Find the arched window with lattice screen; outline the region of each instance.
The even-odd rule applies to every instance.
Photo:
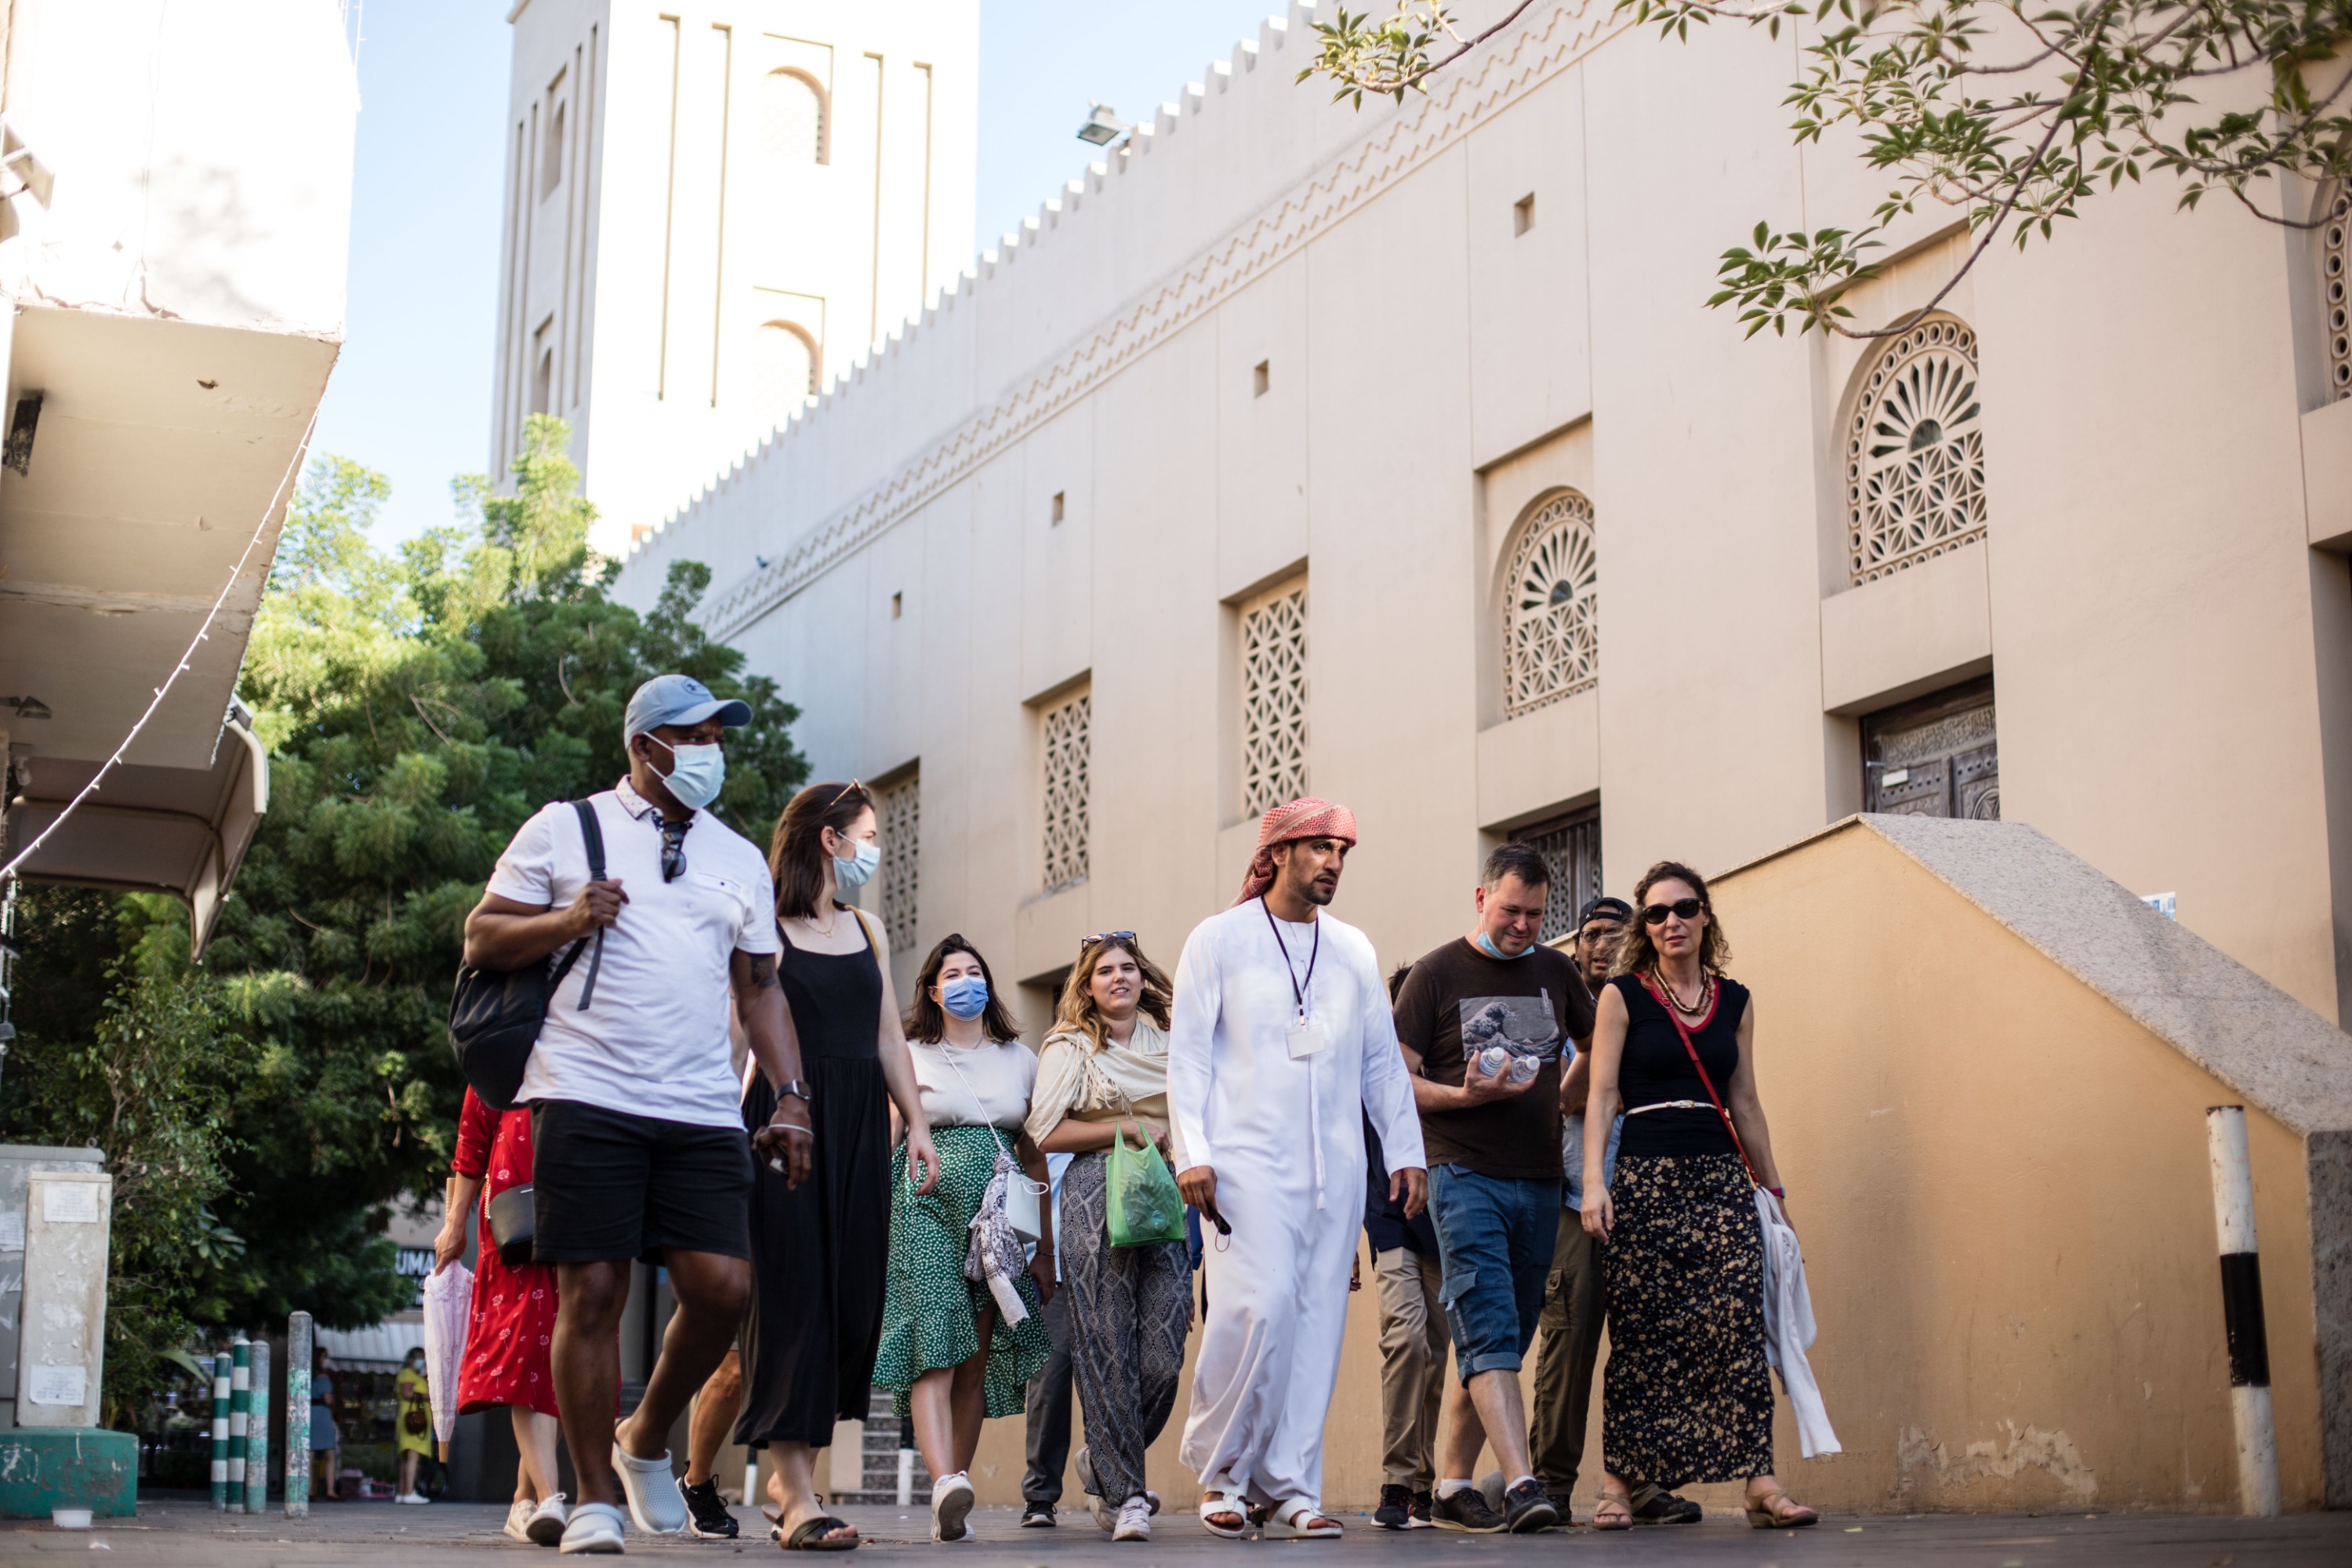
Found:
[[[772,164],[786,166],[828,163],[826,141],[826,104],[823,89],[806,75],[789,68],[770,71],[763,79],[760,100],[762,149]]]
[[[1858,586],[1985,537],[1986,525],[1984,460],[1975,335],[1958,319],[1937,316],[1917,323],[1886,343],[1864,368],[1849,418],[1847,449],[1849,574]]]
[[[805,406],[817,393],[820,364],[816,347],[804,330],[789,321],[774,321],[763,324],[755,332],[748,366],[749,388],[753,405],[781,422]]]
[[[1564,489],[1541,500],[1521,525],[1506,583],[1505,624],[1506,714],[1515,717],[1594,687],[1598,675],[1597,565],[1593,510],[1587,497]]]

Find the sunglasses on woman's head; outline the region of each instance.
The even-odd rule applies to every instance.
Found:
[[[1688,921],[1699,915],[1705,907],[1701,900],[1694,897],[1682,899],[1670,903],[1658,903],[1647,905],[1641,912],[1645,926],[1660,926],[1671,916]]]
[[[1138,934],[1132,931],[1116,931],[1097,933],[1082,939],[1080,945],[1082,952],[1089,947],[1098,942],[1110,942],[1130,941]]]

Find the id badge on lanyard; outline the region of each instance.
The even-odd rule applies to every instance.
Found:
[[[1286,1040],[1289,1056],[1294,1059],[1308,1058],[1325,1049],[1326,1040],[1320,1022],[1300,1017],[1286,1030]]]
[[[1286,1042],[1290,1058],[1302,1059],[1313,1057],[1324,1048],[1326,1041],[1320,1023],[1310,1018],[1308,1012],[1315,966],[1319,954],[1320,925],[1316,925],[1305,984],[1301,984],[1291,963],[1287,948],[1262,895],[1259,902],[1265,910],[1270,930],[1284,958],[1286,975],[1290,979],[1297,1010],[1293,1024],[1286,1029]]]

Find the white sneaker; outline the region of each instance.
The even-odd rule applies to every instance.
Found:
[[[940,1479],[933,1483],[930,1507],[933,1519],[932,1539],[939,1542],[954,1542],[966,1539],[971,1534],[965,1523],[975,1500],[973,1489],[965,1475],[960,1473]]]
[[[530,1517],[526,1529],[527,1539],[543,1547],[559,1545],[563,1537],[568,1519],[566,1494],[559,1491],[540,1502]]]
[[[537,1507],[528,1499],[518,1499],[513,1501],[503,1528],[503,1533],[513,1540],[528,1542],[530,1539],[527,1529]]]
[[[1127,1500],[1118,1510],[1113,1534],[1114,1542],[1148,1542],[1150,1537],[1150,1504],[1146,1497],[1139,1495]]]
[[[616,1439],[612,1451],[612,1466],[625,1493],[631,1520],[641,1532],[663,1535],[680,1533],[688,1517],[685,1500],[676,1482],[669,1453],[666,1450],[656,1458],[641,1458],[627,1453]]]
[[[560,1553],[619,1554],[623,1552],[623,1515],[619,1508],[610,1504],[589,1502],[572,1508],[561,1537]]]
[[[1075,1472],[1086,1498],[1088,1512],[1097,1527],[1107,1532],[1115,1531],[1118,1512],[1108,1500],[1098,1494],[1097,1479],[1092,1466],[1089,1447],[1082,1444],[1076,1450],[1074,1459]]]
[[[409,1505],[426,1505],[430,1500],[423,1494],[413,1491],[397,1495],[394,1500],[397,1504]]]

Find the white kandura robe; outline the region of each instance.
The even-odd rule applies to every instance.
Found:
[[[1375,954],[1363,933],[1323,912],[1313,924],[1279,924],[1292,974],[1260,900],[1253,900],[1202,922],[1190,935],[1176,973],[1169,1054],[1170,1110],[1191,1164],[1209,1164],[1217,1174],[1217,1205],[1234,1229],[1228,1242],[1205,1222],[1208,1308],[1179,1458],[1212,1489],[1241,1490],[1258,1501],[1320,1500],[1323,1430],[1339,1365],[1350,1268],[1362,1220],[1366,1160],[1361,1121],[1368,1113],[1393,1170],[1425,1165],[1420,1125]],[[1293,1058],[1286,1037],[1297,1015],[1291,978],[1305,985],[1317,925],[1322,936],[1311,979],[1310,1016],[1323,1026],[1324,1048],[1312,1058]]]

